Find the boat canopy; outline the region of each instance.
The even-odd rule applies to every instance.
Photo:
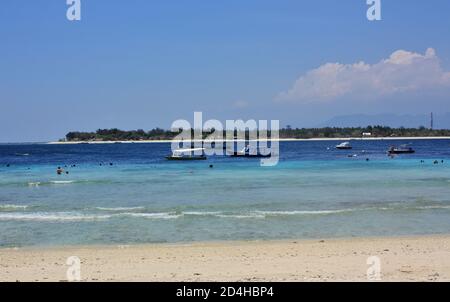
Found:
[[[173,151],[173,153],[187,153],[199,151],[203,151],[206,149],[204,148],[193,148],[191,149],[178,149]]]

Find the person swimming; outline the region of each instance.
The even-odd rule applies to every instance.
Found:
[[[58,167],[56,171],[57,174],[60,175],[65,171],[60,167]]]

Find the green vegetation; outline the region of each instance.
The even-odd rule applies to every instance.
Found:
[[[113,141],[154,140],[171,139],[178,134],[158,128],[152,130],[147,132],[141,129],[129,131],[125,131],[114,128],[115,129],[100,129],[95,132],[69,132],[66,136],[66,141]]]
[[[437,137],[450,136],[450,130],[432,130],[424,127],[416,128],[394,128],[382,126],[369,126],[364,128],[360,127],[355,127],[337,128],[333,127],[304,129],[293,129],[288,126],[280,131],[280,138],[350,138],[359,138],[363,136],[363,133],[370,133],[370,137]]]
[[[450,136],[450,130],[432,130],[424,127],[416,128],[393,128],[382,126],[369,126],[364,128],[360,127],[336,128],[329,127],[323,128],[298,128],[294,129],[289,126],[285,128],[281,129],[279,134],[280,138],[308,139],[313,138],[359,138],[363,136],[363,133],[371,133],[370,137],[437,137]],[[95,132],[69,132],[66,136],[66,141],[73,142],[100,141],[128,141],[151,140],[167,140],[172,139],[180,133],[157,128],[149,131],[139,130],[125,131],[117,129],[100,129]],[[209,135],[215,130],[204,133],[204,137]]]

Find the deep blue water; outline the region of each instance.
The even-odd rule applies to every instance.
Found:
[[[42,144],[0,145],[0,246],[32,246],[94,244],[113,244],[223,240],[236,240],[408,235],[450,233],[450,140],[410,140],[406,141],[354,140],[352,151],[338,151],[333,148],[338,142],[323,141],[285,142],[280,143],[280,163],[274,167],[260,167],[258,159],[233,158],[217,156],[198,162],[171,162],[164,159],[170,152],[170,143],[130,144],[49,145]],[[386,154],[388,146],[410,143],[417,153],[389,158]],[[70,173],[58,176],[55,172],[59,165]]]

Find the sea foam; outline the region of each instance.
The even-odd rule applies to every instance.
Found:
[[[127,216],[143,218],[154,219],[176,219],[181,217],[182,215],[183,214],[179,214],[167,212],[165,213],[126,213],[116,214],[122,216]]]
[[[140,207],[95,207],[96,210],[114,212],[131,211],[136,211],[143,210],[146,208],[144,207],[138,206]]]
[[[106,215],[94,215],[77,213],[63,212],[48,213],[46,212],[38,212],[36,213],[0,213],[0,220],[5,220],[28,221],[58,221],[62,222],[66,221],[68,222],[75,221],[98,220],[107,219],[112,216]]]
[[[21,210],[28,208],[28,206],[24,205],[4,204],[6,205],[0,205],[0,211],[1,209],[6,210],[12,210],[23,209]]]
[[[73,180],[67,180],[65,181],[50,181],[51,184],[71,184],[76,182]]]

